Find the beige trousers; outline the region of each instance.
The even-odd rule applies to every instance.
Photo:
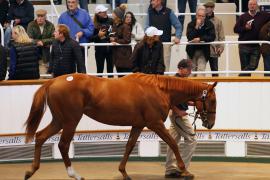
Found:
[[[186,168],[188,168],[192,157],[197,145],[196,137],[194,133],[194,130],[191,124],[188,119],[188,116],[181,117],[177,116],[173,113],[174,114],[170,115],[171,125],[169,131],[170,135],[174,138],[177,144],[179,145],[182,137],[184,138],[184,143],[180,150],[180,154],[184,162]],[[167,150],[167,154],[165,167],[166,169],[165,173],[168,174],[177,170],[179,171],[179,169],[177,166],[177,162],[174,154],[172,150],[168,146]]]
[[[167,73],[170,69],[171,52],[171,45],[163,45],[164,61],[165,66],[165,70]]]
[[[207,61],[205,57],[203,52],[201,50],[197,50],[194,55],[192,60],[193,64],[195,67],[194,71],[205,71],[207,63]],[[205,74],[200,74],[198,75],[193,75],[196,76],[205,76]]]

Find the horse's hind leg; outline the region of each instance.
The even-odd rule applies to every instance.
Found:
[[[40,163],[41,150],[42,146],[47,139],[55,134],[60,131],[61,127],[60,123],[54,120],[56,119],[53,119],[51,123],[45,128],[42,130],[36,133],[35,146],[34,159],[32,163],[32,170],[30,171],[26,171],[24,180],[25,179],[26,180],[28,179],[39,169]]]
[[[161,124],[156,124],[150,127],[147,127],[157,133],[159,136],[161,138],[166,142],[173,151],[175,155],[179,169],[184,173],[180,174],[183,176],[189,176],[191,175],[186,169],[183,161],[180,155],[177,144],[176,144],[175,140],[174,140],[166,129],[163,123]]]
[[[67,170],[68,176],[77,180],[81,180],[85,179],[83,178],[78,174],[77,174],[73,168],[72,168],[70,159],[68,153],[70,145],[70,143],[74,135],[77,124],[71,123],[73,124],[69,124],[69,127],[66,123],[66,125],[63,129],[62,135],[61,136],[60,141],[58,146],[62,156],[65,166]]]
[[[128,141],[126,147],[123,159],[122,159],[120,164],[119,167],[119,171],[122,173],[123,177],[124,180],[128,180],[132,179],[127,175],[125,168],[128,158],[133,149],[138,138],[141,133],[141,132],[143,128],[144,127],[137,128],[139,127],[132,127]]]

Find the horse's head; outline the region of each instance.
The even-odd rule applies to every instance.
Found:
[[[196,115],[199,115],[203,123],[202,125],[207,128],[210,129],[214,126],[215,122],[216,114],[216,95],[214,89],[214,88],[217,84],[217,82],[213,83],[215,84],[210,85],[207,89],[203,90],[201,97],[200,97],[195,101],[195,105],[197,109]]]

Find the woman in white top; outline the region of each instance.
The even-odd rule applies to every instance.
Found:
[[[135,41],[139,41],[143,39],[145,34],[144,35],[144,31],[141,25],[137,21],[133,13],[129,11],[129,12],[126,13],[124,19],[125,23],[130,24],[132,29],[132,39],[133,43]]]

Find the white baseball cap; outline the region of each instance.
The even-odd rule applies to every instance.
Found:
[[[156,27],[150,26],[152,27],[148,27],[145,32],[145,33],[148,37],[152,37],[156,35],[159,36],[163,34],[163,31],[162,30],[158,30]]]
[[[95,13],[97,14],[101,12],[105,12],[109,9],[104,6],[105,5],[99,4],[101,5],[97,5],[95,9]]]

